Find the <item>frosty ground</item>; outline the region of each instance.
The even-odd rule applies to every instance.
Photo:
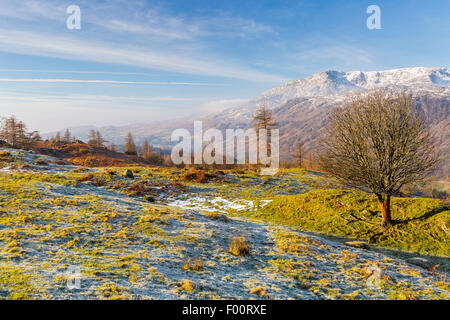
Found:
[[[410,264],[403,259],[380,251],[353,247],[327,237],[254,218],[247,212],[258,212],[271,203],[274,195],[305,193],[319,183],[331,187],[333,183],[317,173],[302,174],[301,180],[295,171],[281,176],[282,184],[272,184],[258,176],[223,173],[225,177],[206,184],[181,183],[179,179],[182,172],[177,169],[132,167],[134,178],[124,177],[124,168],[85,169],[62,163],[57,159],[18,150],[1,149],[2,166],[0,176],[0,297],[9,299],[302,299],[449,299],[447,271],[434,271]],[[250,251],[248,255],[235,256],[229,252],[231,237],[243,237],[249,240]],[[80,271],[80,288],[69,289],[68,285],[73,279],[69,271],[75,269]],[[201,267],[193,267],[195,260]]]

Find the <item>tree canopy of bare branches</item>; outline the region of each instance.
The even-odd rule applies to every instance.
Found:
[[[89,137],[88,144],[94,147],[100,148],[104,148],[104,143],[107,142],[102,136],[100,132],[99,131],[91,130],[90,133]]]
[[[8,143],[16,148],[28,148],[36,141],[40,140],[40,137],[37,131],[31,132],[27,132],[27,128],[24,123],[13,116],[6,118],[2,118],[0,126],[0,139]]]
[[[271,153],[271,146],[269,142],[271,138],[271,129],[278,125],[275,119],[271,110],[267,108],[266,104],[262,104],[257,110],[253,116],[253,126],[256,132],[257,140],[257,151],[259,154],[259,145],[260,139],[259,134],[261,129],[265,130],[268,139],[267,142],[267,150],[270,155]]]
[[[377,196],[382,214],[382,224],[386,226],[391,224],[391,216],[390,203],[391,196],[397,194],[403,185],[423,180],[429,174],[434,170],[439,160],[436,152],[433,138],[422,113],[413,108],[412,97],[405,93],[385,91],[375,91],[361,98],[355,99],[349,105],[336,109],[331,112],[319,159],[321,166],[329,173],[351,186],[366,190],[368,189]]]
[[[126,154],[131,155],[137,155],[136,147],[133,137],[131,133],[128,133],[127,136],[125,143],[124,150]]]

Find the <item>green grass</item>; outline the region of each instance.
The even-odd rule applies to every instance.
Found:
[[[248,215],[265,220],[285,224],[304,230],[361,239],[378,246],[433,255],[450,256],[449,234],[450,226],[450,205],[437,199],[397,198],[392,198],[392,218],[394,222],[392,227],[387,229],[381,227],[381,217],[375,197],[365,193],[356,191],[346,191],[323,189],[318,189],[299,195],[274,197],[272,202],[255,213],[246,213]]]

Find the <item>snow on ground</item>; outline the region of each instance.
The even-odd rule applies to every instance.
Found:
[[[188,194],[184,196],[186,197],[181,196],[182,199],[170,200],[168,201],[168,205],[177,207],[185,209],[194,209],[200,211],[217,212],[226,213],[230,209],[241,211],[245,210],[250,211],[255,209],[254,205],[254,201],[250,200],[243,199],[239,199],[231,200],[220,197],[209,198],[202,196],[193,196]],[[258,208],[260,208],[273,200],[260,200]]]

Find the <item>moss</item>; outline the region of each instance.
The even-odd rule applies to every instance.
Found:
[[[38,287],[38,285],[41,279],[31,274],[26,272],[20,268],[10,263],[8,264],[2,263],[0,266],[0,291],[6,291],[9,295],[8,299],[32,299],[37,296],[41,297],[41,298],[45,297],[46,293],[43,289]]]
[[[195,287],[194,283],[190,280],[183,280],[178,283],[178,284],[182,290],[186,291],[187,292],[193,292],[195,291]]]

